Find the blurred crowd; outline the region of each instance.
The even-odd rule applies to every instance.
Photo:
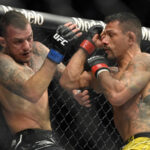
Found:
[[[38,0],[34,1],[26,0],[1,0],[0,3],[2,5],[10,6],[20,8],[45,12],[61,15],[66,16],[87,18],[89,19],[104,20],[105,16],[114,13],[122,11],[128,11],[132,12],[139,17],[142,22],[143,26],[145,26],[150,27],[150,11],[148,6],[150,6],[150,0],[131,0],[82,0]]]

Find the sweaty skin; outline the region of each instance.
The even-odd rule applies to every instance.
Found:
[[[33,41],[33,35],[32,30],[30,24],[28,24],[24,30],[16,28],[11,25],[6,28],[8,32],[6,41],[7,45],[0,54],[0,101],[2,110],[8,125],[13,133],[15,133],[25,129],[32,128],[38,128],[47,130],[51,130],[51,129],[48,100],[48,93],[47,88],[55,72],[56,64],[51,62],[50,60],[45,60],[49,49],[41,43]],[[32,78],[32,76],[38,71],[36,77]],[[40,69],[43,64],[45,66],[41,69]],[[61,70],[62,69],[58,67],[60,72]]]
[[[10,89],[6,88],[4,85],[0,85],[0,98],[3,112],[7,122],[9,126],[13,133],[23,130],[27,128],[34,128],[51,129],[49,118],[48,97],[47,89],[44,93],[38,101],[39,102],[33,103],[16,94]],[[36,47],[40,47],[39,48],[42,53],[42,48],[37,42],[33,43],[33,49],[34,53],[30,61],[30,66],[26,65],[22,65],[18,64],[12,59],[8,56],[2,53],[0,57],[3,57],[3,59],[10,59],[10,61],[8,62],[3,62],[3,68],[1,69],[7,69],[7,75],[9,76],[4,76],[2,80],[6,80],[9,84],[9,82],[15,82],[12,80],[26,80],[30,78],[41,66],[43,63],[44,58],[43,58],[39,55]],[[11,67],[16,68],[12,70]],[[12,89],[14,85],[15,86],[16,85],[12,84]],[[22,88],[20,87],[15,87],[18,88]],[[31,90],[32,92],[32,87]]]
[[[149,77],[146,74],[150,71],[148,65],[150,57],[149,54],[137,54],[137,56],[135,56],[136,61],[138,61],[139,58],[139,63],[140,61],[142,65],[140,66],[142,67],[149,71],[144,73],[145,72],[141,73],[137,70],[139,66],[134,63],[130,63],[126,69],[126,70],[120,68],[120,71],[116,74],[113,77],[118,80],[124,80],[124,83],[126,83],[126,87],[129,87],[131,93],[136,93],[137,91],[137,94],[136,94],[123,104],[119,106],[117,106],[113,105],[114,115],[114,119],[115,125],[118,130],[120,134],[124,140],[125,141],[131,137],[131,136],[141,132],[149,132],[150,130],[150,121],[149,117],[150,113],[150,102],[149,104],[150,98],[150,84],[148,81],[147,84],[143,85],[144,81],[143,80],[144,76],[146,78],[148,78],[144,80],[148,80]],[[139,80],[138,78],[136,79],[132,79],[136,76],[133,76],[137,73],[139,73],[139,77],[141,81],[137,84],[135,80]],[[139,92],[138,93],[140,85],[142,88],[144,85],[144,88]],[[134,86],[130,87],[131,81]],[[145,64],[143,63],[144,61],[145,63]],[[144,67],[148,66],[147,67],[147,68]],[[132,76],[129,75],[133,74],[132,75]],[[147,61],[146,59],[147,57]],[[147,62],[147,66],[146,64]],[[143,74],[143,78],[142,76]],[[135,85],[134,83],[135,81]]]
[[[98,94],[102,92],[113,107],[114,113],[114,119],[115,125],[123,139],[125,141],[133,135],[142,132],[150,132],[150,54],[141,52],[140,48],[136,41],[135,36],[133,32],[123,33],[121,29],[120,25],[118,21],[114,21],[107,24],[105,30],[102,32],[101,39],[96,34],[92,39],[98,48],[103,45],[108,59],[116,58],[118,65],[116,71],[107,72],[107,71],[100,73],[97,80],[88,72],[84,71],[84,64],[87,58],[87,53],[80,48],[73,56],[69,62],[60,80],[60,83],[64,88],[73,90],[83,88],[88,86],[93,88]],[[80,93],[77,100],[82,106],[90,107],[89,101],[89,97],[85,98],[84,94]]]
[[[107,100],[112,104],[114,111],[114,121],[117,128],[124,141],[125,141],[133,135],[142,132],[150,132],[150,120],[149,116],[150,112],[149,98],[150,86],[150,55],[147,53],[142,53],[139,47],[135,44],[129,46],[128,36],[122,34],[118,22],[114,20],[114,22],[107,24],[106,28],[102,37],[102,41],[105,45],[105,49],[108,58],[115,57],[117,58],[118,72],[111,75],[107,72],[100,75],[100,83],[103,88],[103,92]]]

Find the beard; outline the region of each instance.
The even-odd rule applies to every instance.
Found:
[[[108,61],[108,65],[111,66],[116,66],[117,64],[117,59],[113,57],[108,57],[106,53],[105,52],[105,57],[106,57]]]

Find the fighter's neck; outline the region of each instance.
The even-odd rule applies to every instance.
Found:
[[[126,68],[136,55],[141,53],[140,47],[139,49],[133,50],[129,50],[125,53],[124,54],[122,58],[121,56],[120,60],[119,58],[117,62],[119,68],[122,69]]]

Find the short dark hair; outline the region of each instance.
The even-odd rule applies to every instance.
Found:
[[[0,21],[0,36],[4,36],[6,34],[6,30],[7,26],[11,25],[17,28],[24,29],[25,29],[26,25],[29,23],[25,16],[21,13],[17,11],[13,10],[6,12],[5,14],[1,16]]]
[[[134,32],[137,38],[137,43],[140,45],[142,37],[142,33],[141,28],[142,26],[140,21],[137,16],[136,17],[133,13],[127,12],[122,12],[114,14],[113,14],[109,16],[108,15],[105,19],[105,23],[107,24],[114,21],[119,21],[122,28],[122,31],[125,32],[130,31]]]

